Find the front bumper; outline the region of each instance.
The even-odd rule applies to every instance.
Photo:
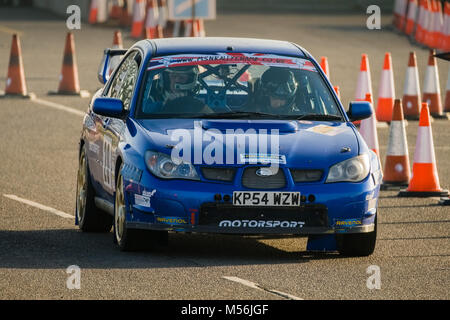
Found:
[[[183,232],[234,234],[250,234],[321,235],[340,233],[365,233],[374,231],[377,200],[380,187],[377,174],[370,174],[363,182],[357,183],[307,184],[291,186],[280,191],[298,191],[308,199],[310,195],[314,195],[315,201],[306,200],[298,207],[293,208],[283,207],[268,208],[264,207],[238,207],[225,200],[227,195],[231,198],[233,191],[238,191],[234,185],[177,180],[163,181],[155,178],[145,171],[140,182],[125,180],[125,200],[127,204],[127,227],[136,229],[159,230]],[[219,194],[221,200],[215,200]]]

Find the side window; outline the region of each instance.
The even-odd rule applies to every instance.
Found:
[[[115,78],[113,79],[108,92],[107,96],[120,99],[122,100],[125,110],[129,110],[133,92],[134,87],[138,76],[139,66],[141,62],[141,58],[140,53],[136,52],[127,56],[115,74]]]

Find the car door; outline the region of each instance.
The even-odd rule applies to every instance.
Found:
[[[125,121],[121,119],[100,116],[99,119],[101,122],[101,140],[100,151],[101,167],[99,179],[105,192],[102,197],[111,200],[115,190],[115,166],[117,155],[117,150],[118,144],[125,129]],[[125,110],[129,111],[131,102],[135,89],[136,82],[138,77],[140,67],[142,60],[142,54],[138,51],[131,51],[124,59],[111,80],[109,85],[104,92],[104,96],[121,99]]]

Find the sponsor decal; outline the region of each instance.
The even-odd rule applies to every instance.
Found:
[[[343,228],[349,227],[353,227],[362,225],[362,221],[359,219],[347,219],[343,220],[336,220],[335,222],[335,226],[338,227],[345,227]]]
[[[167,224],[173,225],[186,224],[188,223],[186,219],[185,218],[177,217],[164,217],[156,216],[156,220],[158,223]]]
[[[298,221],[283,221],[271,220],[267,221],[261,220],[223,220],[219,222],[219,227],[232,227],[236,228],[240,227],[259,228],[273,228],[277,227],[286,228],[302,228],[306,222]]]
[[[151,191],[143,191],[142,194],[143,195],[135,194],[135,204],[138,205],[145,207],[151,207],[151,203],[150,201],[152,196],[156,193],[156,189],[155,189],[150,192]]]
[[[148,70],[152,70],[170,67],[217,64],[233,64],[240,63],[254,65],[261,65],[277,67],[284,67],[293,68],[317,72],[317,70],[309,60],[298,58],[289,58],[272,54],[248,53],[218,53],[213,55],[200,54],[176,55],[155,58],[150,61]]]
[[[151,207],[150,201],[150,197],[141,195],[135,194],[135,204],[140,206],[147,207]]]

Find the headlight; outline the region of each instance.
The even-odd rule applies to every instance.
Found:
[[[370,163],[368,154],[365,154],[349,159],[334,165],[330,169],[326,181],[327,183],[334,182],[357,182],[361,181],[366,178],[369,173],[370,169]]]
[[[150,151],[145,152],[145,162],[147,166],[151,173],[160,178],[167,179],[181,179],[200,180],[200,179],[193,165],[189,163],[181,162],[178,164],[172,161],[169,155],[162,153]]]

